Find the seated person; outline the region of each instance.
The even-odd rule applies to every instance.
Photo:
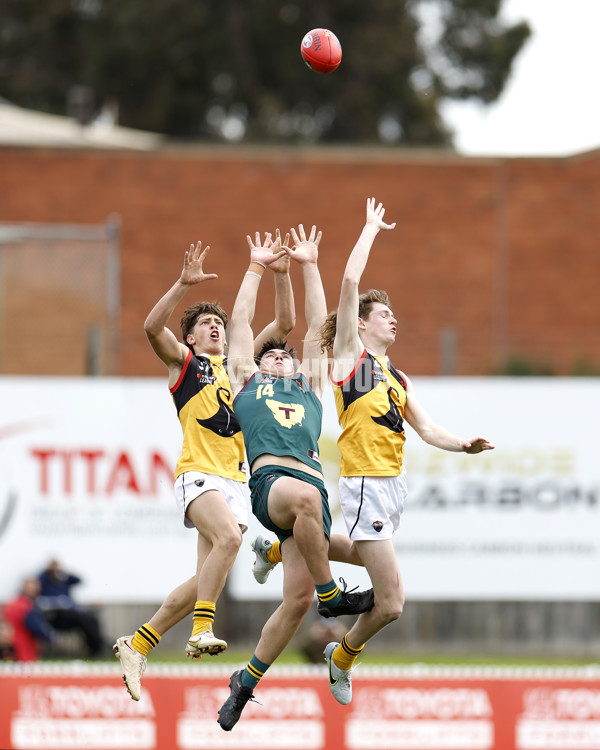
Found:
[[[82,581],[79,577],[63,570],[60,564],[56,559],[52,559],[38,577],[41,587],[38,605],[49,623],[53,628],[60,631],[77,630],[83,635],[89,656],[97,656],[101,654],[103,647],[103,639],[101,635],[97,614],[92,610],[85,608],[76,603],[70,592],[72,587]]]
[[[18,661],[38,661],[41,657],[44,643],[50,643],[54,638],[54,631],[37,608],[36,601],[40,591],[40,584],[37,578],[31,577],[24,579],[20,592],[4,606],[3,617],[6,622],[12,629],[12,645],[14,652],[14,658]]]

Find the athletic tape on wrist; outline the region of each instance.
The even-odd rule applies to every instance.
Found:
[[[260,277],[262,276],[265,270],[266,266],[256,261],[252,261],[249,266],[248,271],[254,273]]]

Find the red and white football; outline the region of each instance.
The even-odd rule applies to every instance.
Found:
[[[342,51],[340,43],[338,39],[334,33],[327,29],[318,28],[310,31],[303,37],[301,44],[301,54],[303,59],[309,68],[318,73],[324,74],[332,72],[338,68],[341,62],[342,56]]]

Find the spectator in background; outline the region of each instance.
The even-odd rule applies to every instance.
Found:
[[[60,564],[56,559],[52,559],[38,577],[41,588],[37,603],[49,624],[56,630],[62,631],[77,630],[83,635],[89,656],[94,657],[101,655],[104,644],[100,629],[97,613],[76,603],[71,594],[71,588],[81,582],[81,578],[63,570]]]
[[[24,579],[20,593],[6,604],[3,611],[3,618],[13,628],[13,637],[12,642],[15,657],[17,661],[36,661],[41,658],[43,644],[51,642],[54,638],[54,632],[52,628],[36,606],[36,601],[41,589],[39,579],[32,577]]]
[[[0,661],[12,661],[16,660],[16,655],[14,645],[14,628],[10,623],[0,620]]]

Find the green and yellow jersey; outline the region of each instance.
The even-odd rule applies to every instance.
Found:
[[[318,453],[318,441],[321,431],[322,405],[304,375],[297,374],[290,378],[278,378],[256,372],[234,399],[233,408],[243,432],[249,467],[259,455],[292,456],[311,468],[322,471]]]

